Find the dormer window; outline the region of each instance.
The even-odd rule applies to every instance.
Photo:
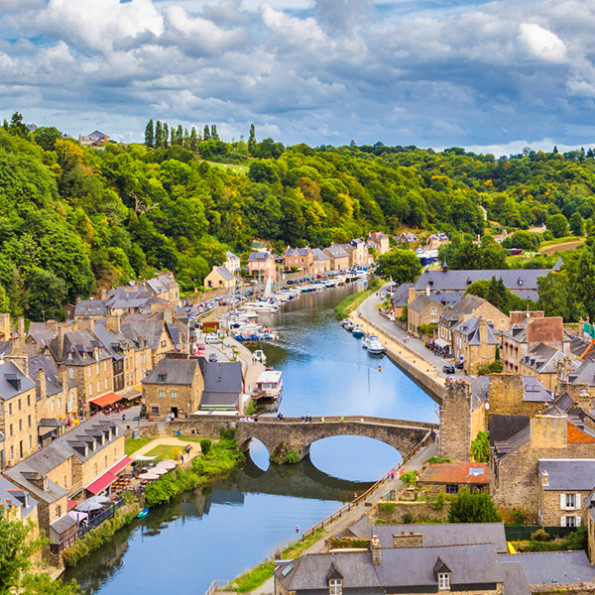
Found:
[[[448,573],[441,573],[439,574],[438,575],[438,589],[441,590],[450,590],[450,574]]]
[[[164,373],[159,373],[157,377],[158,382],[165,382],[166,378],[166,374]]]
[[[342,579],[335,578],[337,579],[330,579],[329,582],[329,595],[342,595],[342,589],[343,583]]]

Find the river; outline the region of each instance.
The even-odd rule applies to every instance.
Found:
[[[89,594],[114,595],[120,593],[154,595],[175,591],[177,595],[202,595],[214,579],[229,579],[274,553],[276,549],[296,539],[296,526],[303,531],[334,511],[400,461],[400,454],[388,445],[362,437],[334,437],[312,444],[310,459],[291,467],[269,467],[267,450],[259,443],[253,444],[250,459],[227,478],[151,512],[142,523],[136,522],[118,533],[109,545],[91,555],[65,574],[65,579],[76,578]],[[268,364],[283,371],[284,389],[280,410],[285,415],[351,415],[388,417],[436,422],[436,405],[429,396],[386,358],[372,358],[361,346],[361,342],[342,329],[334,319],[334,306],[355,288],[341,287],[316,294],[306,294],[286,306],[284,310],[263,320],[279,329],[279,342],[264,347]]]

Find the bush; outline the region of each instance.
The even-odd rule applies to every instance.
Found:
[[[393,514],[395,510],[395,506],[394,503],[390,502],[383,502],[378,504],[378,509],[383,512],[390,514]]]
[[[565,545],[567,549],[572,550],[586,550],[588,545],[588,531],[586,525],[582,525],[576,529],[576,530],[569,534],[565,540]]]
[[[211,450],[212,442],[210,439],[206,438],[200,440],[200,444],[201,450],[203,456],[207,456],[210,450]]]
[[[293,449],[289,450],[284,456],[284,463],[289,464],[295,464],[299,463],[300,459],[300,456],[296,448]]]
[[[470,493],[467,488],[463,488],[452,502],[448,512],[448,523],[470,523],[499,522],[502,520],[500,515],[497,511],[489,494],[481,492],[477,493]]]
[[[512,512],[513,523],[517,525],[524,525],[526,520],[526,515],[522,510],[518,509],[514,509]]]
[[[487,463],[489,459],[489,433],[480,431],[472,442],[470,449],[470,453],[474,460],[479,463]]]
[[[442,510],[444,507],[446,500],[446,495],[442,490],[436,497],[433,505],[433,509],[436,510]]]
[[[536,530],[535,532],[531,534],[530,539],[533,541],[545,542],[550,540],[550,536],[543,528]]]
[[[408,512],[402,515],[402,520],[403,524],[409,524],[413,523],[414,517],[412,513]]]
[[[418,474],[417,470],[411,470],[411,471],[401,474],[400,479],[400,480],[409,485],[415,485],[417,482],[417,478]]]
[[[451,459],[450,458],[446,458],[435,456],[433,456],[428,459],[427,460],[428,463],[439,464],[446,463],[450,463]]]

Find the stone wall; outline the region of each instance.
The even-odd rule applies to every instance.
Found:
[[[470,461],[471,427],[471,392],[468,384],[452,382],[446,382],[440,417],[440,456],[460,461]]]
[[[518,415],[533,415],[543,408],[543,402],[524,402],[524,388],[522,376],[510,374],[494,374],[490,376],[490,382],[488,390],[488,400],[490,407],[489,414]]]
[[[583,583],[561,584],[561,583],[541,585],[531,585],[530,587],[531,593],[545,593],[571,595],[593,595],[595,592],[595,582],[590,582],[588,583]]]

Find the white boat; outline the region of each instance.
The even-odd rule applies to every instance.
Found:
[[[340,323],[343,328],[349,332],[353,331],[355,324],[348,319],[345,319]]]
[[[256,381],[255,387],[252,393],[251,397],[253,400],[276,401],[279,399],[283,388],[282,372],[274,370],[267,370],[260,375]]]
[[[254,311],[258,313],[267,312],[274,312],[278,311],[280,307],[278,303],[267,301],[255,301],[257,302],[252,302],[246,306],[250,310]]]
[[[257,361],[262,364],[266,364],[266,354],[261,350],[259,349],[254,351],[253,355],[256,360]]]
[[[385,348],[376,335],[369,336],[368,345],[368,353],[372,355],[379,355],[385,353]]]
[[[370,335],[366,334],[365,334],[362,339],[362,348],[368,349],[369,345]]]

